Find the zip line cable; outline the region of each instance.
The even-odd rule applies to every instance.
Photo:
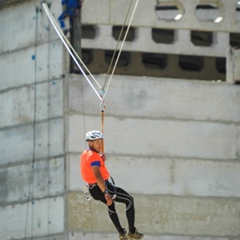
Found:
[[[104,98],[103,96],[103,101],[105,100],[106,94],[108,90],[110,84],[114,73],[118,62],[119,60],[120,55],[122,51],[124,43],[125,43],[128,32],[131,25],[132,20],[136,10],[139,0],[136,0],[135,6],[134,7],[133,12],[130,19],[125,35],[120,48],[117,58],[115,62],[115,64],[111,75],[106,88]]]
[[[58,35],[66,48],[71,56],[82,73],[98,97],[102,102],[102,99],[100,95],[93,85],[92,83],[87,76],[77,60],[70,48],[66,42],[63,37],[63,34],[61,30],[59,29],[57,24],[55,24],[53,15],[51,13],[46,3],[47,2],[42,2],[42,5],[50,21]]]

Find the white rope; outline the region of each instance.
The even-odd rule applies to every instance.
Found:
[[[123,48],[124,43],[125,43],[128,32],[131,25],[132,20],[136,10],[139,0],[137,0],[134,7],[133,12],[130,19],[127,29],[126,33],[125,34],[124,38],[120,47],[120,48],[116,61],[114,65],[113,70],[110,77],[105,91],[104,90],[105,94],[103,98],[103,102],[104,101],[109,87],[111,81],[116,68],[117,64],[119,60],[120,55]]]
[[[46,14],[55,30],[60,38],[62,42],[71,56],[82,73],[94,91],[97,95],[100,100],[102,101],[102,98],[89,79],[80,65],[73,53],[74,52],[76,56],[77,56],[79,60],[80,58],[74,50],[69,42],[64,35],[62,31],[58,26],[46,3],[47,2],[42,2],[42,5],[46,13]],[[98,85],[100,88],[102,87],[98,84]],[[71,50],[72,48],[73,52]],[[82,62],[81,59],[80,61]]]
[[[95,82],[100,89],[101,89],[101,86],[94,77],[89,70],[82,60],[79,56],[75,50],[72,46],[71,44],[65,35],[64,35],[57,22],[54,17],[53,20],[55,25],[58,29],[64,39],[75,55],[78,59],[85,69],[89,74]]]

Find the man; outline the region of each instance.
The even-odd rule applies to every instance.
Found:
[[[112,184],[108,180],[110,176],[107,168],[105,164],[106,156],[101,152],[103,147],[103,140],[104,136],[100,131],[94,130],[86,133],[86,140],[88,143],[89,148],[82,153],[80,161],[80,166],[81,174],[83,179],[88,185],[91,196],[96,200],[100,201],[108,206],[108,213],[114,225],[119,233],[119,238],[123,240],[124,239],[141,239],[144,235],[137,230],[134,224],[135,220],[135,216],[134,201],[133,197],[129,195],[126,191]],[[126,215],[128,222],[129,231],[127,232],[121,225],[116,211],[114,202],[118,202],[126,204]]]
[[[78,14],[81,8],[83,1],[84,0],[62,0],[61,2],[64,7],[64,11],[62,13],[58,18],[58,20],[60,24],[60,26],[65,35],[68,33],[69,29],[66,28],[64,20],[67,17],[69,17],[70,23],[70,27],[72,27],[73,22],[73,18],[75,14]]]

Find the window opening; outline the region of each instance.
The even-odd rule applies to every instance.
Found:
[[[143,65],[147,68],[156,69],[162,69],[166,68],[167,64],[167,55],[165,54],[161,54],[147,53],[143,53],[142,56],[142,61]]]
[[[112,35],[116,41],[117,39],[118,41],[122,28],[122,26],[113,26],[112,29]],[[130,27],[128,33],[126,37],[126,41],[130,42],[134,40],[135,38],[135,29],[134,27]],[[120,38],[120,41],[123,41],[125,35],[127,30],[127,28],[125,25],[123,28],[123,31]]]
[[[219,0],[200,0],[200,1],[196,7],[196,10],[195,8],[197,18],[202,21],[212,21],[216,23],[218,23],[222,21],[223,19],[223,10],[224,8],[222,2]]]
[[[153,28],[152,31],[152,38],[156,43],[171,44],[174,42],[174,35],[175,31],[170,29],[161,29]]]
[[[94,39],[96,37],[97,33],[96,26],[92,25],[82,25],[82,38],[85,39]]]
[[[238,0],[237,0],[237,4],[236,11],[240,11],[240,1]]]
[[[191,39],[192,43],[196,46],[211,46],[213,42],[213,34],[212,32],[202,31],[191,31]]]
[[[189,71],[201,71],[203,69],[203,65],[204,61],[203,57],[195,56],[180,55],[179,58],[179,65],[181,69]]]
[[[233,47],[240,47],[240,33],[230,33],[230,45]]]
[[[176,21],[180,20],[183,16],[184,12],[184,8],[182,4],[178,1],[167,1],[157,0],[157,4],[155,7],[155,11],[156,15],[159,20],[169,20]]]
[[[91,49],[82,49],[82,58],[83,62],[87,65],[91,64],[93,60],[93,50]]]
[[[237,0],[236,13],[236,17],[238,22],[240,22],[240,1],[238,0]]]
[[[126,67],[130,64],[131,56],[130,58],[131,54],[130,52],[122,51],[120,55],[117,67]],[[107,50],[106,52],[105,50],[105,60],[108,65],[110,64],[114,53],[115,52],[111,50]],[[118,54],[118,50],[115,56],[114,61],[115,63]]]
[[[216,68],[219,73],[227,74],[226,73],[226,58],[216,58]]]

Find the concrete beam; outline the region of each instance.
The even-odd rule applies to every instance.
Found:
[[[240,234],[238,213],[240,209],[240,204],[238,200],[221,198],[217,199],[205,198],[196,198],[166,197],[154,195],[133,195],[135,200],[136,218],[136,226],[146,234],[159,235],[169,234],[179,236],[190,236],[195,237],[200,236],[216,238],[232,237],[235,238]],[[69,193],[67,200],[69,225],[68,226],[68,231],[73,232],[79,232],[88,233],[92,232],[105,233],[114,233],[116,231],[111,223],[107,212],[107,208],[103,207],[102,203],[93,200],[87,201],[82,193]],[[124,208],[121,204],[117,204],[120,221],[123,222],[123,226],[127,226]]]
[[[199,122],[191,121],[159,120],[143,119],[129,118],[123,118],[107,117],[105,120],[105,142],[109,153],[118,154],[157,156],[167,157],[190,158],[224,160],[236,160],[239,156],[239,134],[240,128],[234,125],[228,125],[216,123]],[[84,115],[75,115],[68,118],[68,137],[67,152],[78,152],[82,150],[85,144],[84,136],[86,131],[100,128],[100,117],[92,117]]]
[[[31,46],[48,43],[46,42],[50,41],[54,41],[58,40],[58,36],[53,28],[50,24],[46,15],[44,11],[41,11],[42,6],[40,1],[22,1],[21,4],[12,4],[1,10],[0,20],[4,25],[3,32],[0,39],[0,54],[5,53],[19,49],[25,49]],[[59,16],[62,10],[61,3],[57,1],[53,1],[51,5],[51,10],[55,18]],[[21,19],[21,21],[18,20]]]
[[[12,126],[31,123],[34,119],[38,121],[45,120],[49,118],[62,117],[63,113],[63,83],[62,79],[59,79],[48,82],[40,83],[35,85],[30,85],[13,89],[10,91],[7,90],[2,92],[0,95],[0,113],[1,117],[0,122],[0,129]],[[35,99],[36,101],[36,110],[35,107]],[[36,99],[34,98],[36,93]],[[34,111],[36,111],[34,116]]]
[[[114,75],[105,99],[106,108],[105,112],[106,116],[113,116],[120,119],[131,117],[155,119],[175,119],[196,121],[217,122],[224,124],[239,123],[240,115],[239,107],[240,103],[240,89],[233,85],[222,83],[173,79],[155,78],[123,76]],[[67,102],[69,111],[76,114],[100,115],[100,101],[90,86],[82,76],[76,75],[72,75],[68,77],[68,98]],[[102,87],[106,77],[106,75],[97,75],[96,78]]]
[[[26,49],[22,49],[17,51],[1,55],[0,60],[0,70],[1,74],[0,83],[0,91],[7,90],[10,88],[14,88],[19,87],[25,85],[33,84],[35,81],[38,82],[49,80],[53,80],[61,78],[64,70],[58,66],[62,66],[62,60],[64,53],[62,44],[59,40],[48,44],[41,45],[36,48],[34,47],[30,47]],[[17,77],[15,76],[17,72]]]
[[[55,196],[64,192],[64,158],[56,158],[52,159],[34,162],[28,164],[22,165],[18,165],[4,168],[0,168],[0,177],[1,181],[0,192],[0,198],[1,206],[8,205],[12,203],[20,202],[24,203],[33,197],[36,198],[42,198],[51,196]]]
[[[130,192],[136,194],[147,194],[152,195],[157,194],[162,195],[166,195],[204,197],[232,197],[239,198],[240,195],[238,187],[240,184],[240,178],[239,174],[240,170],[240,166],[239,162],[216,161],[192,159],[166,158],[161,157],[137,156],[128,156],[124,154],[121,156],[108,153],[108,146],[106,144],[107,166],[117,186],[125,188]],[[80,156],[81,153],[68,155],[67,159],[68,165],[67,176],[68,188],[73,191],[81,191],[85,185],[81,177],[79,168]]]
[[[5,220],[0,222],[0,232],[1,240],[18,239],[25,239],[35,237],[41,237],[45,235],[58,234],[64,232],[64,201],[63,197],[58,197],[54,198],[48,198],[39,200],[35,200],[33,204],[31,202],[24,204],[18,204],[10,206],[0,208],[1,215],[1,219]]]
[[[63,118],[58,118],[35,124],[35,135],[33,132],[33,125],[25,125],[13,128],[2,130],[0,130],[0,139],[5,140],[0,143],[0,165],[14,164],[17,163],[29,161],[32,161],[34,155],[33,151],[35,151],[35,159],[47,158],[64,154],[64,137]],[[36,147],[34,149],[34,142]],[[14,145],[14,151],[12,150]],[[47,147],[49,143],[49,148]],[[35,143],[34,141],[35,136]]]

